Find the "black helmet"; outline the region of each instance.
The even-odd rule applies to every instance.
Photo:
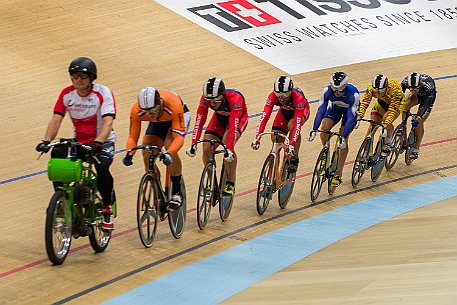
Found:
[[[407,76],[407,86],[408,88],[417,89],[421,86],[420,85],[421,74],[417,73],[418,72],[414,72]]]
[[[204,84],[203,85],[203,96],[207,99],[214,99],[221,95],[225,94],[225,86],[224,82],[220,79],[215,77],[209,78],[211,79],[206,80]]]
[[[81,72],[89,74],[91,77],[91,81],[94,81],[97,77],[97,69],[95,63],[91,59],[84,57],[78,57],[71,62],[69,67],[68,70],[70,75],[75,74],[73,73]]]
[[[294,86],[293,82],[289,77],[285,76],[281,76],[277,78],[274,83],[274,92],[281,93],[286,93],[292,90]]]
[[[372,85],[373,89],[378,90],[376,91],[383,92],[387,88],[388,82],[388,78],[385,76],[381,74],[380,74],[376,76],[375,77],[372,82]]]

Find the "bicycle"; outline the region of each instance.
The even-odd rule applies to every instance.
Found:
[[[337,132],[333,132],[329,130],[317,130],[314,132],[319,132],[324,133],[329,135],[329,136],[325,144],[319,154],[315,166],[312,179],[311,188],[311,198],[312,202],[315,202],[319,195],[322,188],[323,183],[328,179],[328,192],[330,196],[336,191],[337,185],[333,184],[332,181],[336,174],[338,169],[338,163],[340,152],[340,147],[343,140],[342,136]],[[337,137],[334,147],[330,160],[330,140],[333,135]]]
[[[287,136],[278,132],[264,132],[259,134],[256,140],[260,143],[262,136],[266,135],[270,135],[274,136],[274,142],[270,153],[265,160],[260,175],[258,184],[256,205],[258,214],[261,215],[265,212],[274,192],[278,191],[278,199],[280,208],[283,209],[287,206],[292,193],[296,177],[296,173],[290,171],[290,162],[291,157],[290,152],[293,152],[293,146],[289,145],[289,140]],[[280,154],[281,150],[284,150],[281,167],[280,165],[281,161]],[[280,142],[280,138],[284,139],[284,142]]]
[[[385,167],[388,171],[394,166],[400,154],[405,152],[405,164],[410,165],[417,157],[412,156],[411,152],[414,147],[416,143],[416,127],[412,126],[409,135],[407,129],[407,122],[409,118],[415,119],[417,116],[417,114],[413,114],[409,111],[405,111],[405,116],[401,123],[396,127],[394,131],[393,136],[391,147],[392,149],[391,153],[387,159]]]
[[[168,218],[169,227],[174,238],[179,239],[182,235],[184,231],[186,218],[186,196],[184,180],[181,180],[181,193],[183,197],[181,206],[175,210],[167,208],[168,202],[172,195],[172,190],[170,176],[167,166],[165,177],[165,190],[162,186],[160,171],[156,164],[157,159],[161,159],[164,153],[160,147],[154,146],[147,146],[140,145],[133,148],[126,153],[129,154],[137,150],[145,150],[149,156],[148,167],[146,172],[141,178],[138,190],[137,201],[137,226],[141,242],[147,248],[151,247],[155,238],[157,229],[158,221],[163,221]]]
[[[370,119],[362,119],[357,120],[371,123],[371,131],[363,141],[358,151],[354,164],[352,172],[352,185],[354,188],[358,185],[366,170],[371,168],[371,179],[374,183],[379,177],[386,161],[386,157],[382,155],[382,149],[385,144],[385,140],[386,130],[382,124]],[[375,144],[373,139],[376,131],[380,126],[382,129],[381,133],[378,138],[375,150],[373,146]]]
[[[79,143],[72,139],[61,139],[57,142],[51,143],[48,147],[64,146],[68,151],[67,158],[51,158],[48,162],[48,177],[50,181],[61,182],[63,186],[57,186],[46,210],[45,235],[45,242],[48,259],[55,265],[60,265],[65,261],[70,249],[72,237],[89,236],[90,245],[96,253],[103,252],[107,247],[111,238],[111,230],[104,230],[101,226],[103,219],[102,209],[103,205],[97,186],[97,174],[93,168],[93,162],[100,162],[97,158],[91,154],[91,147]],[[114,189],[112,195],[112,202],[113,216],[117,217],[117,205]],[[76,149],[79,147],[85,150],[85,156],[84,160],[76,158]]]
[[[200,229],[203,230],[208,222],[210,216],[211,208],[219,204],[219,213],[220,219],[224,222],[227,220],[230,214],[233,203],[233,195],[227,196],[222,195],[222,191],[227,181],[227,172],[223,161],[219,180],[217,175],[215,155],[223,153],[226,158],[228,155],[227,146],[219,140],[213,139],[203,139],[194,143],[191,148],[195,151],[197,144],[206,142],[211,144],[212,149],[212,153],[202,172],[200,180],[197,202],[197,222]],[[212,148],[217,145],[221,145],[222,149],[218,149]]]

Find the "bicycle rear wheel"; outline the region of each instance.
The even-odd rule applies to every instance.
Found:
[[[272,197],[273,190],[274,186],[274,156],[270,153],[265,160],[261,171],[258,184],[257,193],[256,206],[258,214],[261,215],[265,212]]]
[[[154,184],[154,178],[151,174],[147,173],[143,175],[143,176],[140,182],[138,193],[137,202],[137,225],[140,239],[144,246],[148,248],[151,247],[153,242],[156,235],[157,223],[158,223],[157,204],[157,196]]]
[[[391,170],[397,161],[399,156],[402,152],[403,138],[403,125],[401,124],[395,128],[391,145],[391,153],[387,156],[386,160],[385,165],[386,170]]]
[[[182,235],[184,231],[186,218],[186,193],[184,180],[182,177],[181,184],[182,203],[181,205],[178,209],[174,210],[168,210],[168,217],[169,225],[172,235],[177,239],[179,239]]]
[[[103,252],[107,247],[110,241],[111,237],[111,230],[103,230],[101,226],[102,226],[102,221],[103,215],[91,215],[94,220],[89,234],[89,238],[91,246],[97,254],[98,253]],[[113,189],[112,196],[112,200],[113,214],[115,213],[116,205],[115,197],[115,193]],[[102,206],[101,202],[95,206],[95,209],[101,210]]]
[[[72,213],[71,206],[69,206],[66,193],[62,190],[57,190],[52,197],[46,211],[45,236],[46,249],[49,260],[55,265],[61,265],[67,257],[70,249],[72,236]]]
[[[412,164],[412,163],[416,158],[415,159],[412,155],[412,151],[416,142],[415,128],[412,128],[409,134],[408,139],[408,146],[405,152],[405,163],[408,165]]]
[[[197,222],[200,229],[203,230],[207,223],[208,222],[213,202],[215,202],[216,198],[214,191],[215,187],[215,183],[213,183],[213,179],[214,163],[207,163],[204,168],[201,177],[199,187],[199,191],[197,201]]]
[[[326,167],[327,157],[329,150],[328,146],[324,146],[320,152],[320,153],[316,162],[313,174],[311,186],[311,198],[312,202],[316,202],[315,201],[318,197],[322,188],[322,186],[326,179]]]
[[[381,155],[382,151],[382,148],[384,144],[384,138],[381,138],[381,140],[377,142],[375,153],[373,157],[375,161],[371,168],[371,179],[374,183],[378,179],[385,165],[384,164],[386,160],[386,158]]]
[[[369,154],[371,142],[371,138],[367,137],[368,138],[365,138],[360,147],[355,160],[352,172],[352,177],[351,181],[354,188],[358,185],[360,181],[363,176],[368,164],[369,158]]]
[[[282,171],[282,176],[281,183],[283,183],[281,188],[278,191],[278,199],[280,208],[283,209],[286,207],[289,201],[294,188],[296,172],[291,173],[289,168],[290,166],[290,160],[291,159],[287,158],[284,163]]]
[[[221,193],[219,203],[219,211],[220,219],[225,222],[228,218],[230,214],[233,203],[234,197],[233,195],[229,196],[223,196]],[[226,183],[227,179],[227,174],[224,163],[222,166],[220,178],[220,185],[219,189],[222,190],[224,187]]]

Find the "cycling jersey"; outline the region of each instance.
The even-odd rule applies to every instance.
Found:
[[[88,144],[92,143],[101,131],[103,121],[103,117],[108,116],[116,117],[116,105],[114,97],[110,89],[105,86],[97,84],[93,84],[91,90],[88,95],[83,97],[78,94],[76,89],[73,85],[63,89],[54,107],[54,113],[63,116],[68,112],[72,120],[74,127],[74,136],[76,140],[82,144]],[[111,132],[106,142],[115,142],[116,138],[114,131]]]
[[[201,136],[202,129],[206,121],[208,113],[208,109],[211,108],[214,112],[213,117],[219,121],[219,124],[227,130],[227,142],[226,144],[228,149],[233,151],[236,137],[236,132],[244,129],[247,123],[248,114],[247,111],[246,102],[243,95],[239,91],[232,89],[226,89],[221,105],[216,109],[211,106],[210,100],[205,99],[203,95],[200,100],[199,106],[197,110],[195,125],[192,134],[192,145],[199,140]]]
[[[421,74],[420,81],[420,87],[418,91],[417,96],[419,107],[419,111],[418,115],[422,118],[424,118],[425,114],[430,112],[433,106],[436,99],[436,92],[437,94],[435,82],[431,76],[425,74]],[[407,88],[407,76],[401,83],[402,91],[405,92]]]
[[[313,130],[318,130],[319,127],[324,116],[332,119],[335,124],[343,117],[344,130],[342,135],[345,139],[356,125],[357,119],[357,113],[360,101],[359,91],[353,84],[347,84],[343,97],[337,97],[329,84],[323,91],[319,101],[317,113],[314,121]]]
[[[159,90],[160,97],[163,101],[163,110],[159,117],[152,119],[148,116],[146,112],[140,108],[138,103],[136,103],[132,106],[130,114],[130,127],[129,134],[126,146],[126,150],[128,151],[137,146],[138,141],[141,129],[141,123],[145,121],[148,122],[166,122],[171,121],[171,126],[170,128],[172,133],[173,139],[168,150],[171,154],[176,154],[183,145],[184,143],[185,129],[185,125],[183,103],[179,96],[171,92],[163,90]]]
[[[292,133],[293,136],[290,142],[290,145],[294,145],[299,137],[302,121],[303,118],[308,119],[310,111],[308,100],[306,99],[302,90],[297,87],[294,87],[288,100],[283,103],[281,103],[275,93],[271,92],[267,98],[256,134],[256,138],[263,132],[270,117],[274,106],[279,106],[279,110],[277,115],[282,116],[286,122],[277,122],[278,124],[285,125],[284,130],[287,130],[287,124],[289,120],[293,118],[294,122],[294,127]],[[284,129],[277,126],[277,129]]]
[[[390,111],[384,122],[387,125],[391,124],[395,118],[395,114],[397,113],[404,102],[404,95],[401,86],[397,81],[389,79],[388,82],[386,91],[383,97],[378,99],[377,102],[382,108],[384,111]],[[373,97],[373,88],[371,84],[370,84],[367,89],[361,104],[359,112],[361,117],[364,116],[367,109],[370,104]]]

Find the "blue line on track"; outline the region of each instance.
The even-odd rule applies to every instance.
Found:
[[[216,304],[243,290],[269,276],[315,252],[344,238],[384,221],[415,209],[429,205],[442,200],[457,196],[457,175],[413,186],[387,194],[368,199],[315,216],[263,235],[198,262],[180,269],[163,277],[144,285],[104,303],[106,305],[133,304],[139,305],[144,304]]]

